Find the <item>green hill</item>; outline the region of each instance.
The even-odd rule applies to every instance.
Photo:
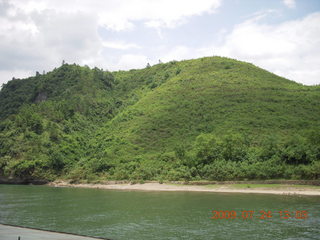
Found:
[[[26,179],[41,179],[70,178],[75,180],[118,179],[145,180],[197,180],[201,179],[218,180],[282,178],[313,179],[319,178],[320,172],[320,86],[304,86],[272,74],[251,64],[221,57],[209,57],[199,59],[159,64],[139,70],[111,72],[74,65],[65,64],[49,73],[21,80],[15,79],[4,85],[0,93],[0,174],[6,177]]]

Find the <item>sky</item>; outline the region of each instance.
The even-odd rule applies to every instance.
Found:
[[[62,61],[102,68],[110,71],[143,68],[148,64],[156,64],[160,60],[164,62],[196,58],[207,56],[223,56],[249,62],[285,78],[307,85],[320,84],[320,0],[0,0],[0,86],[13,78],[22,78],[35,75],[36,71],[47,72],[61,65]]]

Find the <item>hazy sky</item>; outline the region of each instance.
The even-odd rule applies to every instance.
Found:
[[[320,0],[0,0],[0,85],[15,77],[24,77],[34,75],[36,71],[49,71],[61,64],[62,60],[71,63],[85,64],[110,70],[144,68],[148,62],[152,64],[157,63],[159,59],[163,62],[217,55],[230,57],[249,62],[292,80],[306,84],[320,84]]]

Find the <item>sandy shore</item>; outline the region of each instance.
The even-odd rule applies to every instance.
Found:
[[[63,181],[57,181],[48,184],[49,186],[58,187],[64,187],[87,188],[103,189],[112,190],[124,190],[147,191],[182,191],[205,192],[228,193],[248,193],[271,194],[296,195],[301,195],[320,196],[320,188],[316,188],[305,186],[301,187],[296,185],[289,185],[278,187],[272,187],[272,186],[264,188],[265,187],[243,188],[237,188],[231,185],[221,185],[217,184],[213,185],[190,185],[163,183],[164,184],[156,183],[130,184],[131,183],[111,184],[73,184]]]

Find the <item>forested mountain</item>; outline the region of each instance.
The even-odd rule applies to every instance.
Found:
[[[83,179],[91,181],[103,179],[156,180],[229,180],[282,178],[295,179],[319,179],[320,172],[320,86],[305,86],[282,78],[248,63],[220,57],[209,57],[199,59],[159,64],[139,70],[110,72],[99,69],[66,64],[46,74],[41,74],[25,79],[14,79],[3,85],[0,94],[0,175],[3,177],[29,180],[36,179],[52,180],[58,178],[67,178],[76,181]]]

